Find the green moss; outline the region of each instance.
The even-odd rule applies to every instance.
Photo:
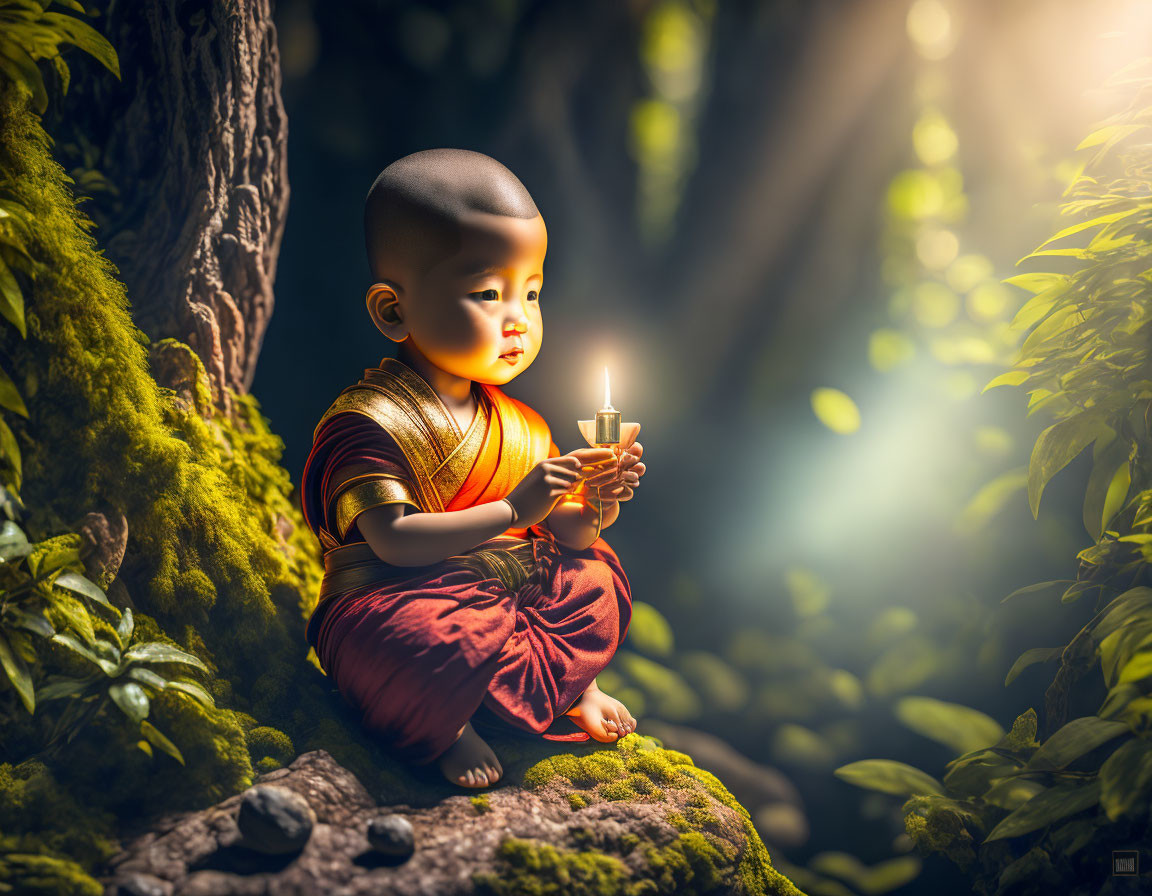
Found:
[[[251,396],[234,396],[235,420],[229,420],[205,402],[205,382],[193,354],[188,354],[191,403],[158,386],[150,373],[149,338],[134,325],[123,286],[89,233],[90,223],[77,207],[64,172],[49,154],[49,141],[21,91],[8,84],[0,95],[0,165],[6,190],[29,210],[36,223],[28,241],[27,340],[10,327],[0,328],[0,350],[11,359],[10,372],[29,407],[29,419],[11,418],[18,441],[25,446],[22,497],[30,510],[28,532],[34,539],[68,530],[68,522],[87,510],[106,508],[126,514],[130,540],[121,573],[136,604],[188,650],[196,632],[209,652],[199,654],[243,695],[254,694],[252,711],[258,717],[291,707],[298,673],[302,612],[313,603],[320,576],[318,549],[290,500],[290,476],[278,465],[284,443],[271,432]],[[182,350],[165,340],[157,349],[178,356]],[[294,527],[287,542],[280,533]]]
[[[596,851],[580,852],[562,851],[549,844],[515,838],[506,838],[497,850],[497,859],[501,865],[500,873],[478,873],[472,876],[477,893],[493,896],[613,896],[620,893],[628,875],[627,868],[619,859]]]
[[[283,767],[283,763],[271,756],[266,756],[256,762],[254,768],[258,773],[265,774]]]
[[[587,807],[589,803],[587,794],[580,792],[571,792],[566,795],[571,808],[575,811]]]
[[[737,874],[743,892],[783,894],[790,896],[803,896],[794,884],[772,867],[769,855],[753,824],[749,813],[727,790],[715,776],[706,770],[693,767],[683,769],[684,774],[693,778],[700,783],[711,797],[737,813],[746,835],[746,845],[738,860]]]
[[[692,827],[697,829],[706,828],[713,828],[719,826],[720,822],[717,816],[706,808],[694,807],[687,807],[685,814]]]
[[[470,797],[470,801],[475,808],[478,814],[483,814],[491,811],[491,808],[488,794],[479,794],[474,796]]]
[[[288,764],[295,758],[296,752],[291,740],[287,735],[277,729],[267,726],[257,726],[247,731],[247,742],[250,755],[254,760],[258,757],[266,757],[274,759],[279,767]],[[244,720],[237,718],[237,722],[243,730]]]
[[[19,893],[28,896],[103,896],[104,887],[75,862],[69,859],[41,853],[22,853],[9,850],[10,838],[0,837],[0,882],[3,882],[4,892]]]
[[[40,760],[30,759],[18,764],[0,763],[0,830],[4,835],[4,852],[44,852],[57,855],[66,855],[92,870],[116,854],[119,847],[115,835],[115,820],[111,813],[97,808],[88,800],[80,799]]]
[[[746,810],[711,773],[695,767],[687,755],[658,747],[655,739],[634,733],[609,746],[586,753],[564,754],[543,759],[529,767],[522,782],[529,789],[544,787],[559,777],[581,787],[597,786],[597,795],[606,800],[642,799],[641,787],[649,788],[650,797],[663,798],[663,787],[687,788],[696,792],[686,797],[694,815],[693,821],[674,811],[668,817],[680,832],[681,838],[655,855],[662,868],[658,878],[630,882],[628,893],[679,892],[660,888],[671,882],[698,881],[702,885],[721,872],[715,856],[722,856],[739,881],[740,893],[797,896],[801,892],[771,865],[769,855]],[[726,848],[710,842],[697,828],[720,824],[712,810],[714,800],[736,812],[745,835],[745,847],[740,853],[727,856]],[[685,892],[705,892],[691,889]]]
[[[649,847],[645,852],[648,864],[648,871],[656,885],[656,892],[682,894],[704,894],[713,891],[726,882],[726,877],[731,871],[734,850],[723,851],[698,831],[685,831],[665,847]]]

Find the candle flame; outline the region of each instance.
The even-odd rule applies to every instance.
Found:
[[[604,370],[605,374],[605,402],[604,407],[607,409],[612,409],[610,393],[610,386],[608,368],[605,366]]]

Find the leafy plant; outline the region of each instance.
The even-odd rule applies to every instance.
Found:
[[[166,677],[152,667],[175,665],[191,666],[208,673],[208,668],[199,658],[176,647],[156,641],[132,643],[134,621],[130,608],[125,608],[114,631],[114,640],[96,639],[93,646],[89,646],[66,634],[53,635],[53,640],[67,647],[100,670],[85,677],[51,676],[39,692],[42,700],[74,698],[58,721],[49,740],[48,749],[55,747],[67,731],[65,744],[73,739],[83,724],[92,719],[110,702],[118,707],[131,724],[138,727],[143,739],[136,745],[151,757],[156,746],[184,765],[184,758],[174,743],[147,720],[150,710],[150,696],[167,689],[180,693],[208,708],[216,706],[211,696],[200,684],[190,680]]]
[[[68,567],[79,564],[78,537],[56,539],[37,545],[30,543],[17,521],[7,520],[0,524],[0,665],[29,713],[34,712],[36,699],[29,663],[38,659],[33,636],[52,640],[59,636],[49,616],[62,617],[79,636],[90,642],[94,639],[92,622],[84,606],[60,590],[84,597],[114,611],[103,592],[93,583]]]
[[[0,0],[0,71],[13,81],[22,84],[32,95],[36,111],[42,115],[47,108],[48,96],[42,73],[36,63],[40,59],[48,60],[59,77],[63,94],[67,92],[71,73],[61,55],[60,44],[73,44],[93,56],[119,78],[120,74],[117,55],[107,40],[88,24],[72,16],[49,10],[54,4],[87,15],[79,0]]]
[[[969,751],[950,762],[936,792],[918,769],[876,759],[843,767],[836,774],[862,787],[911,795],[904,807],[907,832],[922,849],[941,852],[967,868],[980,858],[976,888],[985,893],[1028,882],[1035,892],[1049,892],[1053,881],[1072,877],[1089,842],[1120,844],[1147,824],[1152,786],[1152,490],[1152,143],[1147,141],[1152,122],[1152,59],[1123,70],[1113,82],[1129,91],[1129,105],[1090,134],[1077,149],[1094,150],[1066,191],[1062,214],[1085,218],[1057,232],[1026,258],[1061,257],[1077,262],[1067,273],[1026,273],[1005,281],[1034,293],[1012,321],[1016,329],[1031,329],[1012,368],[987,384],[1025,387],[1030,397],[1028,415],[1043,409],[1057,418],[1037,437],[1028,468],[1028,497],[1035,517],[1046,484],[1091,445],[1093,462],[1083,505],[1083,522],[1095,543],[1078,554],[1077,578],[1031,585],[1008,596],[1059,589],[1066,604],[1094,591],[1095,613],[1066,646],[1026,650],[1008,672],[1006,685],[1030,665],[1060,658],[1060,667],[1047,693],[1046,716],[1051,735],[1039,742],[1037,716],[1031,709],[1016,719],[1011,731],[993,744]],[[1108,693],[1095,715],[1066,720],[1068,696],[1074,684],[1098,664]],[[944,727],[958,729],[966,710],[959,706]],[[1087,245],[1052,247],[1074,236]]]

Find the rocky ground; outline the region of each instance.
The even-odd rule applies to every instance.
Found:
[[[322,750],[302,754],[288,767],[262,775],[251,789],[206,809],[168,817],[128,841],[102,880],[106,896],[189,896],[353,894],[569,894],[740,893],[803,894],[775,870],[747,812],[710,773],[696,767],[686,754],[660,748],[653,739],[633,734],[621,742],[560,753],[523,768],[505,768],[505,784],[477,792],[462,791],[428,806],[380,805],[355,776]]]

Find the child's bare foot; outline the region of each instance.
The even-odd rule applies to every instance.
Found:
[[[573,719],[576,724],[589,733],[591,737],[601,742],[612,742],[636,730],[637,723],[635,719],[621,702],[603,692],[594,683],[587,688],[582,696],[565,714]]]
[[[437,759],[439,767],[449,781],[462,786],[477,788],[494,784],[502,774],[502,766],[491,748],[475,731],[469,722],[465,724],[458,739]]]

